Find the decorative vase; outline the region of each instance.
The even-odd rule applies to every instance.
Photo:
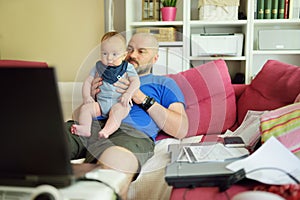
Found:
[[[162,17],[162,21],[175,21],[176,17],[176,13],[177,9],[176,7],[162,7],[161,10]]]

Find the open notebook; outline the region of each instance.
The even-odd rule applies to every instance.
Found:
[[[85,172],[94,169],[95,165],[84,166],[84,170],[76,168],[81,174],[75,174],[72,166],[70,163],[70,154],[66,135],[64,131],[63,117],[60,102],[54,68],[23,68],[5,67],[0,69],[0,83],[1,99],[0,97],[1,113],[0,119],[1,123],[1,133],[0,158],[1,162],[0,169],[0,185],[13,186],[36,186],[42,184],[49,184],[58,187],[62,187],[67,186],[75,182],[78,177],[84,176]]]

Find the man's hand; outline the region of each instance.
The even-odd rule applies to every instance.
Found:
[[[129,86],[130,82],[131,81],[129,81],[127,76],[125,76],[125,78],[121,78],[115,83],[114,84],[115,87],[117,88],[116,91],[122,94],[125,93]],[[127,75],[127,73],[125,74]]]

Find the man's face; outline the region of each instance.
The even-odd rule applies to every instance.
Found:
[[[141,35],[134,35],[131,39],[128,44],[127,50],[128,54],[126,60],[127,58],[127,61],[134,65],[135,68],[138,74],[141,75],[149,74],[154,63],[157,61],[158,57],[157,52],[157,48],[154,48],[153,45],[149,39],[144,37]]]

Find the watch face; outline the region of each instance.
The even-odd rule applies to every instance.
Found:
[[[154,98],[147,96],[146,97],[142,104],[141,105],[142,109],[146,111],[156,102]]]

